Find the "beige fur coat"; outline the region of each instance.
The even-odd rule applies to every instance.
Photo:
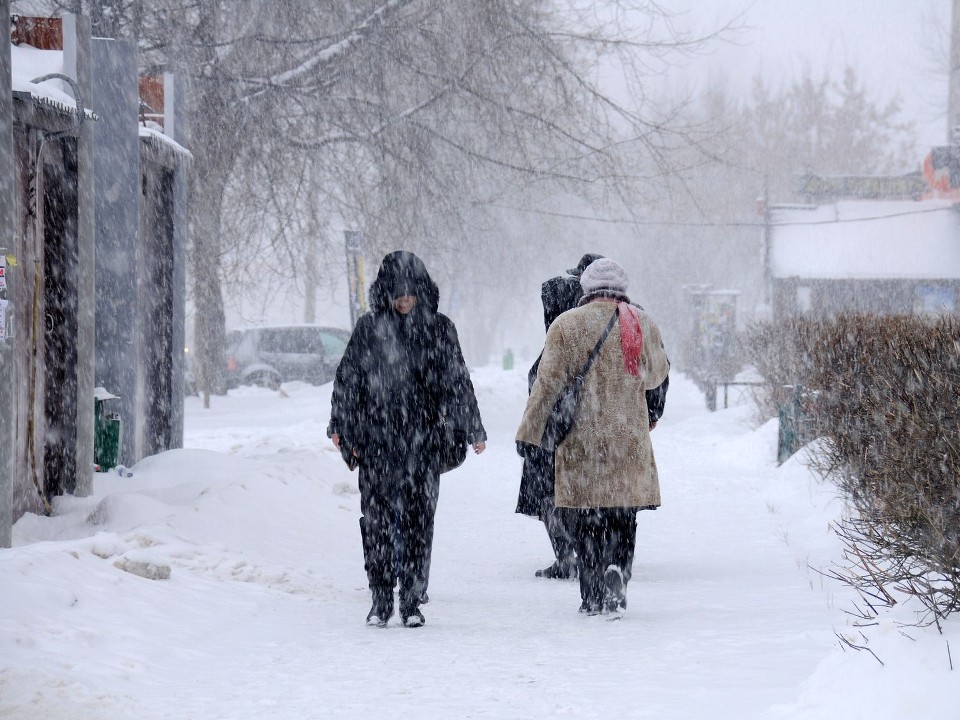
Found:
[[[659,386],[668,375],[669,365],[658,327],[650,316],[640,311],[643,340],[639,377],[625,372],[619,323],[615,324],[585,379],[573,428],[556,450],[555,502],[558,507],[586,508],[659,506],[661,502],[658,475],[650,437],[645,391]],[[540,446],[548,416],[561,390],[582,368],[607,325],[617,305],[613,302],[595,301],[562,314],[550,327],[535,383],[529,397],[516,440]]]

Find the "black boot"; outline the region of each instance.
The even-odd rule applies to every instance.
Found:
[[[372,590],[373,598],[373,603],[370,611],[367,616],[366,621],[368,625],[382,628],[387,626],[389,619],[393,614],[394,610],[394,598],[392,588],[386,587],[377,587]]]
[[[578,573],[575,561],[572,563],[568,562],[562,563],[558,560],[551,565],[545,568],[536,571],[534,576],[549,579],[576,579]]]
[[[603,569],[601,565],[601,548],[603,529],[595,516],[595,512],[581,514],[579,524],[576,530],[577,543],[576,547],[579,564],[579,583],[582,602],[580,612],[589,615],[597,615],[603,611],[604,589]]]
[[[402,623],[405,627],[419,627],[425,624],[425,619],[419,608],[424,594],[422,580],[411,573],[407,575],[401,580],[400,597],[400,615]]]
[[[544,500],[543,509],[543,521],[549,537],[556,559],[552,566],[536,571],[535,576],[550,579],[577,579],[578,569],[574,538],[567,528],[562,510],[558,511],[553,505],[551,497]]]
[[[626,608],[626,587],[621,569],[615,565],[610,565],[606,570],[604,576],[604,586],[603,613],[611,620],[621,618]]]
[[[404,626],[410,628],[422,627],[425,623],[425,618],[416,603],[407,604],[402,602],[401,607],[401,619]]]
[[[606,513],[607,541],[601,565],[604,569],[604,595],[603,612],[610,619],[619,619],[627,607],[627,586],[631,578],[636,539],[636,513],[631,510],[623,510],[611,510]]]

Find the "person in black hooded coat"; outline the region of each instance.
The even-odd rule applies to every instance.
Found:
[[[366,621],[384,627],[393,613],[393,588],[399,579],[400,613],[404,625],[414,627],[425,622],[419,606],[423,602],[429,570],[445,422],[452,425],[479,454],[485,447],[486,435],[453,322],[438,311],[439,292],[421,259],[411,252],[398,251],[386,255],[369,292],[371,311],[360,317],[336,372],[328,434],[351,467],[358,466],[362,516],[360,522],[366,572],[374,602]]]

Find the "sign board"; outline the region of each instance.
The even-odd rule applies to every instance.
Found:
[[[688,344],[689,355],[686,359],[692,374],[703,380],[711,382],[730,382],[738,370],[735,354],[738,291],[708,290],[697,289],[689,292],[692,308],[692,332]]]
[[[355,327],[358,318],[368,310],[364,293],[365,284],[363,261],[363,243],[362,234],[357,231],[344,231],[345,244],[351,328]]]
[[[4,340],[10,338],[9,308],[9,302],[7,298],[7,275],[8,265],[6,253],[4,249],[0,249],[0,340]]]

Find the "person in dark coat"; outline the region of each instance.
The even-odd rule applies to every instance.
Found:
[[[568,579],[577,577],[577,566],[574,537],[563,523],[563,515],[557,512],[553,505],[554,487],[554,454],[535,446],[526,446],[522,454],[524,459],[516,512],[538,518],[543,522],[554,552],[555,560],[550,566],[536,571],[535,576],[553,579]],[[557,276],[542,283],[541,291],[545,328],[548,332],[550,326],[559,315],[575,307],[582,296],[579,276],[588,265],[602,256],[598,254],[585,254],[576,267],[568,270],[566,276]],[[528,372],[528,395],[536,380],[542,352]]]
[[[565,521],[569,514],[557,510],[554,504],[554,453],[533,445],[517,446],[524,459],[516,512],[538,518],[544,523],[556,559],[550,566],[536,571],[535,576],[551,579],[569,579],[578,577],[575,534]],[[541,293],[546,331],[559,315],[576,307],[583,296],[580,278],[585,269],[602,255],[588,252],[582,256],[576,267],[567,270],[567,275],[554,277],[542,283]],[[669,381],[668,377],[660,386],[646,392],[649,421],[652,428],[663,414]],[[528,372],[528,395],[534,385],[542,356],[542,352]]]
[[[411,252],[399,251],[386,254],[369,292],[371,311],[359,318],[335,375],[328,435],[351,467],[358,466],[362,516],[360,522],[365,565],[373,600],[367,623],[385,627],[394,610],[393,588],[399,580],[400,616],[405,627],[418,627],[426,621],[419,607],[425,597],[439,488],[440,459],[445,423],[452,423],[478,454],[485,449],[486,435],[453,322],[438,311],[439,291],[421,259]]]

